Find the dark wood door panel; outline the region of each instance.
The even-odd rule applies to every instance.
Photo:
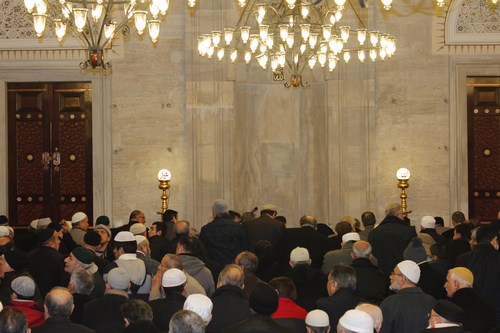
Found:
[[[469,197],[469,207],[470,217],[476,217],[483,221],[490,221],[496,219],[500,206],[500,78],[468,78],[468,151]]]
[[[9,216],[14,226],[26,226],[34,219],[49,216],[54,220],[69,218],[75,211],[83,211],[92,217],[92,174],[91,83],[8,83],[9,169]]]

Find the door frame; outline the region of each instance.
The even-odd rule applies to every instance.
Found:
[[[7,82],[77,82],[90,81],[92,85],[92,125],[93,185],[93,214],[96,218],[101,215],[107,215],[112,222],[112,150],[111,109],[111,76],[102,72],[91,73],[84,72],[74,63],[43,62],[42,64],[36,64],[22,63],[18,64],[0,63],[0,99],[5,102],[0,104],[0,212],[8,214],[8,125],[7,120],[8,116],[7,99]]]
[[[468,183],[468,145],[467,136],[468,132],[467,109],[467,76],[500,76],[500,65],[497,60],[486,60],[481,63],[468,62],[461,58],[452,58],[450,61],[449,71],[450,75],[450,107],[449,111],[450,123],[450,154],[449,175],[450,189],[449,187],[450,211],[450,217],[452,212],[459,210],[463,212],[465,216],[469,216]]]

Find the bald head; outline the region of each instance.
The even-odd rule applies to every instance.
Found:
[[[175,233],[178,236],[184,235],[188,235],[189,233],[190,228],[190,224],[188,221],[184,220],[178,220],[174,227]]]
[[[372,251],[372,247],[370,243],[366,241],[358,241],[353,244],[352,252],[353,256],[353,259],[360,258],[370,258]]]
[[[218,279],[217,288],[225,285],[230,285],[237,286],[243,289],[244,277],[244,273],[243,269],[239,266],[234,264],[229,264],[231,265],[226,265],[224,269],[220,273]]]
[[[46,318],[54,317],[69,318],[73,310],[73,297],[68,289],[60,287],[55,287],[46,295],[44,304],[45,314]]]

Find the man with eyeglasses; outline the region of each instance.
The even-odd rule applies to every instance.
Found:
[[[383,220],[368,236],[368,240],[373,249],[373,254],[378,260],[378,266],[384,273],[389,274],[394,266],[398,263],[403,260],[403,252],[411,240],[417,236],[414,227],[409,225],[405,219],[405,215],[400,204],[395,203],[389,205],[384,212],[386,216]]]
[[[420,268],[414,261],[406,260],[397,264],[390,276],[390,289],[397,294],[388,297],[381,303],[380,307],[383,313],[383,320],[381,333],[419,333],[427,327],[428,316],[435,304],[435,299],[431,296],[424,293],[417,285],[420,278]]]

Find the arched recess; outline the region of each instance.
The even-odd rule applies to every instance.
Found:
[[[18,61],[6,62],[0,62],[0,100],[4,101],[0,105],[0,206],[0,212],[7,212],[8,204],[8,188],[7,184],[8,166],[7,162],[8,158],[7,115],[7,82],[51,82],[90,81],[92,85],[92,104],[93,114],[92,118],[93,152],[93,186],[94,216],[106,215],[112,219],[112,156],[111,133],[111,77],[103,73],[93,74],[83,74],[75,62],[46,62],[30,63]]]

